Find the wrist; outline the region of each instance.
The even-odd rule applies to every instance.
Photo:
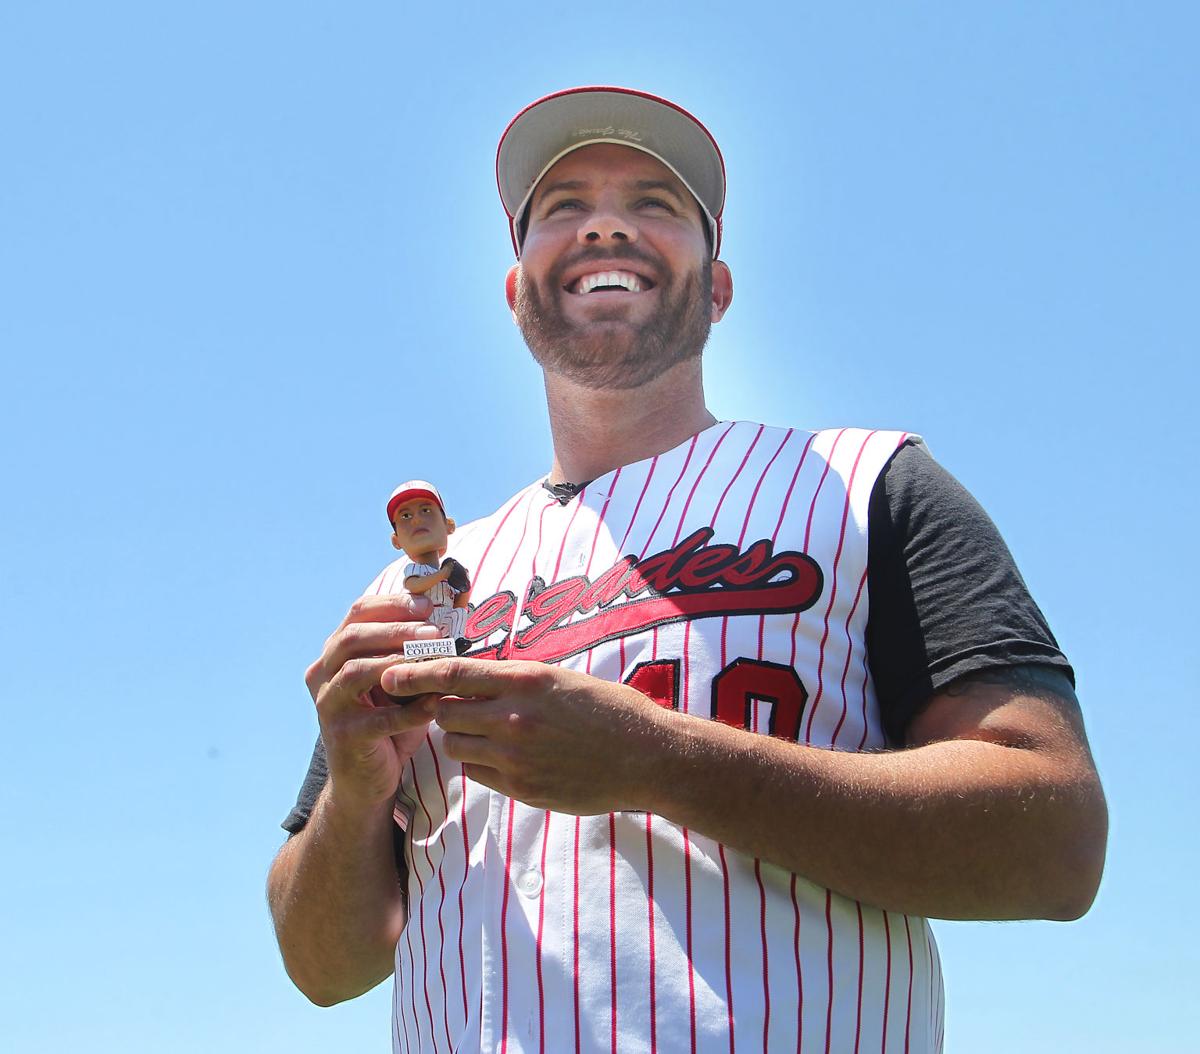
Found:
[[[333,827],[351,834],[368,834],[382,828],[389,828],[393,821],[394,795],[384,798],[356,794],[348,787],[338,782],[331,776],[320,796],[318,805],[324,825]]]

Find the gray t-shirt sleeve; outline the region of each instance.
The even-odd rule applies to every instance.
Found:
[[[990,668],[1031,664],[1055,668],[1069,693],[1075,677],[993,521],[969,492],[916,441],[901,447],[878,478],[869,503],[869,614],[867,632],[868,659],[889,740],[903,745],[908,721],[931,696],[961,676]]]

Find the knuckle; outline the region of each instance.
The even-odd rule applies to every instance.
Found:
[[[357,682],[365,679],[371,668],[371,664],[368,660],[358,657],[354,657],[347,660],[343,665],[340,672],[340,676],[344,681]]]

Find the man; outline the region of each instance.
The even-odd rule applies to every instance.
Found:
[[[395,970],[394,1049],[429,1051],[939,1050],[943,987],[927,919],[1077,918],[1091,905],[1103,864],[1107,814],[1065,662],[990,520],[909,434],[846,429],[815,433],[715,420],[703,403],[700,353],[733,297],[730,271],[719,258],[725,170],[715,143],[700,123],[670,102],[623,89],[578,89],[541,99],[515,118],[500,142],[497,175],[519,261],[507,277],[508,304],[544,374],[554,447],[549,475],[455,535],[453,555],[473,571],[468,657],[399,666],[402,641],[424,636],[425,601],[395,593],[399,567],[386,569],[338,627],[308,673],[329,766],[319,750],[270,877],[271,902],[286,967],[304,993],[322,1005],[357,996]]]

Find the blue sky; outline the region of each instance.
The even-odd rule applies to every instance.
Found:
[[[1093,912],[1079,924],[937,924],[947,976],[949,1051],[1185,1051],[1195,1041],[1198,926],[1188,905],[1200,856],[1190,813],[1199,788],[1189,749],[1196,704],[1196,475],[1189,447],[1195,415],[1200,187],[1196,8],[1172,3],[690,5],[653,11],[462,7],[447,16],[387,3],[116,3],[8,5],[0,15],[0,328],[5,380],[0,450],[6,493],[0,580],[8,766],[0,897],[5,905],[4,1029],[15,1052],[388,1050],[388,987],[332,1011],[310,1007],[282,974],[262,887],[316,730],[301,674],[353,598],[392,556],[379,510],[396,480],[434,471],[460,521],[485,513],[549,466],[540,379],[509,320],[500,284],[512,257],[492,169],[497,135],[519,107],[550,90],[582,83],[622,83],[669,95],[702,117],[722,144],[730,176],[724,254],[735,275],[736,301],[711,338],[706,366],[714,413],[806,427],[851,424],[916,430],[992,513],[1076,669],[1089,729],[1111,804],[1109,869]],[[430,419],[410,390],[414,376],[445,387],[461,432]]]

